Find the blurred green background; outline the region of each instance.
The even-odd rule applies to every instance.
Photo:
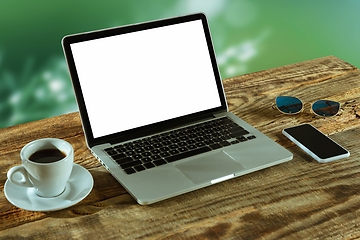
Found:
[[[175,16],[202,11],[207,14],[222,78],[226,78],[330,55],[334,55],[360,68],[360,13],[360,1],[356,0],[228,0],[109,0],[100,1],[68,0],[55,1],[42,0],[0,0],[0,128],[54,116],[70,112],[78,111],[60,42],[64,35]]]

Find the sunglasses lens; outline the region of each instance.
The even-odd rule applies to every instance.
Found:
[[[281,97],[277,97],[276,100],[276,105],[279,110],[284,113],[289,114],[293,114],[297,113],[301,111],[303,107],[303,103],[298,98],[292,97],[283,96]]]
[[[314,113],[320,116],[326,117],[330,117],[336,115],[338,112],[340,108],[340,103],[334,101],[324,100],[319,100],[312,104],[312,109]]]

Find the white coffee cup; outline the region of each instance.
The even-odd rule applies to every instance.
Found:
[[[25,187],[33,187],[37,195],[43,197],[54,197],[60,195],[65,189],[66,184],[72,171],[74,155],[74,150],[70,143],[60,139],[50,138],[45,138],[33,141],[24,146],[21,151],[20,154],[22,165],[11,168],[7,174],[8,179],[14,184]],[[51,162],[37,162],[29,159],[33,154],[42,150],[47,150],[50,149],[59,149],[65,156],[57,161]]]

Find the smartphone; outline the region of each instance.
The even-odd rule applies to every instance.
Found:
[[[351,155],[347,150],[325,135],[313,126],[309,124],[304,124],[293,127],[283,129],[282,133],[288,138],[320,163],[324,163],[348,157]]]

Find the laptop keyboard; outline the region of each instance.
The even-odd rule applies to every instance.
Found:
[[[254,135],[249,135],[249,132],[226,117],[191,126],[160,134],[109,148],[104,150],[127,174],[131,174],[149,169],[189,157],[231,145],[236,144],[256,138]]]

